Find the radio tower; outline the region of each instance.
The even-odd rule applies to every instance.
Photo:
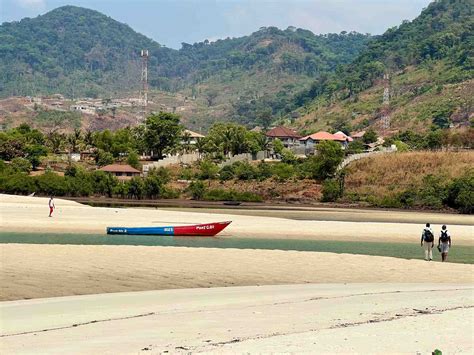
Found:
[[[149,54],[148,50],[141,50],[142,65],[141,68],[141,85],[140,96],[139,101],[142,109],[141,112],[141,118],[142,122],[145,120],[147,111],[148,99],[148,60]]]
[[[382,113],[381,120],[381,127],[384,132],[390,128],[391,121],[390,114],[390,78],[389,74],[384,74],[383,79],[384,86],[383,101]]]

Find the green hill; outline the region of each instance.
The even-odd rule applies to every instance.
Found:
[[[292,111],[286,106],[289,97],[323,74],[334,72],[338,65],[349,63],[365,46],[370,36],[354,33],[315,35],[309,31],[290,27],[284,31],[274,27],[262,28],[249,36],[188,44],[184,43],[179,51],[163,47],[125,25],[96,11],[73,6],[63,6],[36,18],[26,18],[18,22],[4,23],[0,26],[0,97],[34,95],[60,93],[69,98],[86,97],[111,97],[129,94],[135,95],[139,89],[140,69],[140,49],[148,49],[150,53],[149,68],[149,81],[153,96],[159,101],[162,92],[176,94],[179,98],[173,106],[179,106],[179,101],[183,96],[197,100],[193,105],[194,119],[205,125],[207,118],[232,120],[252,124],[269,113],[261,111],[270,106],[272,114]]]
[[[444,128],[452,124],[467,125],[472,111],[474,82],[474,31],[473,2],[461,0],[439,0],[433,2],[412,22],[405,21],[400,26],[389,29],[382,35],[373,39],[352,63],[339,69],[332,75],[323,76],[313,83],[310,90],[303,91],[294,97],[294,103],[302,108],[303,117],[296,123],[300,128],[308,130],[317,128],[350,129],[361,129],[377,123],[382,114],[382,101],[384,85],[381,79],[385,73],[390,75],[390,108],[392,119],[392,128],[397,129],[411,128],[426,129],[433,123]]]

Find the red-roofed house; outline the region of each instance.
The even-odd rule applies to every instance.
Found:
[[[267,138],[271,141],[277,139],[281,140],[284,146],[287,147],[293,146],[298,144],[298,142],[301,137],[298,133],[289,128],[283,126],[279,126],[269,130],[266,134]]]
[[[301,144],[305,146],[306,149],[310,149],[314,148],[315,145],[322,141],[335,141],[340,143],[343,145],[347,144],[346,143],[346,137],[342,135],[337,134],[333,134],[323,131],[321,131],[304,137],[299,140]]]
[[[120,180],[129,180],[136,176],[140,176],[141,172],[138,170],[129,165],[114,164],[108,165],[107,165],[97,170],[108,172],[114,175]]]

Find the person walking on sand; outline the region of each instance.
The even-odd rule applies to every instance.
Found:
[[[430,227],[430,223],[426,223],[426,227],[423,230],[421,237],[421,246],[424,248],[425,258],[426,261],[431,261],[433,257],[432,254],[432,250],[434,246],[434,235],[432,230]]]
[[[447,260],[448,253],[450,246],[451,248],[451,238],[450,234],[447,229],[446,225],[443,225],[440,234],[438,242],[438,249],[441,253],[442,258],[442,262],[448,261]]]
[[[55,208],[55,204],[54,203],[53,198],[51,195],[49,202],[49,206],[50,210],[49,217],[52,217],[52,214]]]

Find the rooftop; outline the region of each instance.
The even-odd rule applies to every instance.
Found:
[[[338,141],[346,141],[346,137],[345,137],[341,135],[334,135],[330,133],[324,131],[320,131],[320,132],[315,133],[302,138],[299,140],[304,141],[311,139],[317,141],[325,140]]]
[[[283,126],[278,126],[268,131],[266,134],[267,137],[273,137],[277,138],[281,137],[286,138],[293,138],[298,139],[301,137],[298,133],[291,129]]]
[[[189,135],[190,138],[204,138],[205,136],[196,132],[190,131],[192,130],[185,129],[184,132],[185,135]]]

